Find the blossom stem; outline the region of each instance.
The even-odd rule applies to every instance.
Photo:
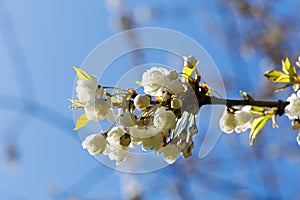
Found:
[[[290,102],[280,100],[276,101],[265,101],[247,100],[239,100],[225,99],[212,96],[207,96],[203,94],[197,94],[199,106],[200,107],[204,105],[226,105],[227,107],[238,106],[246,106],[246,105],[262,107],[275,108],[273,107],[277,108],[277,109],[276,113],[280,116],[285,112],[285,108],[289,103]]]
[[[117,90],[124,91],[128,92],[128,90],[122,89],[124,88],[110,86],[103,86],[104,89],[112,89]]]

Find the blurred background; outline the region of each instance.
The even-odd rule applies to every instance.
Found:
[[[295,140],[297,132],[291,130],[289,122],[286,117],[279,118],[280,129],[271,129],[271,124],[267,124],[257,139],[254,147],[250,148],[248,142],[248,132],[239,134],[222,135],[212,152],[203,159],[199,159],[196,150],[188,160],[181,158],[174,164],[159,171],[143,174],[129,174],[118,172],[103,165],[81,148],[81,141],[73,130],[74,124],[68,99],[72,97],[75,75],[72,65],[79,66],[91,50],[102,41],[116,33],[134,28],[150,26],[169,28],[183,33],[194,39],[204,47],[218,66],[226,86],[227,97],[240,99],[239,90],[245,90],[258,99],[285,99],[293,92],[289,90],[273,95],[274,87],[264,79],[263,72],[269,69],[280,68],[281,60],[288,56],[294,64],[300,53],[300,33],[299,16],[300,1],[288,0],[284,1],[274,0],[243,0],[181,1],[177,0],[169,1],[106,0],[74,1],[0,0],[0,58],[1,62],[0,83],[0,200],[51,199],[85,200],[112,199],[255,199],[300,199],[300,148]],[[134,52],[126,57],[122,67],[127,68],[153,60],[143,52]],[[205,134],[205,119],[197,137],[201,143]],[[158,56],[155,61],[173,63],[169,56]],[[135,45],[135,37],[128,37],[128,45]]]

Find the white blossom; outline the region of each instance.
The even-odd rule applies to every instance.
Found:
[[[111,108],[111,106],[109,102],[102,98],[95,100],[91,100],[87,102],[85,107],[84,108],[85,113],[88,119],[91,120],[98,121],[107,118],[108,121],[112,121],[113,119],[113,112]]]
[[[158,134],[159,132],[160,134],[160,130],[156,127],[152,125],[148,126],[136,126],[138,125],[134,126],[128,128],[129,132],[130,135],[134,137],[141,138],[148,138]]]
[[[88,80],[79,80],[77,81],[76,92],[78,98],[80,102],[85,103],[89,101],[94,100],[99,96],[102,96],[103,92],[103,88],[98,88],[98,85],[96,76],[91,75],[90,78],[92,79]]]
[[[129,146],[131,148],[135,148],[138,144],[139,146],[142,142],[142,139],[137,137],[133,137],[131,134],[131,142]]]
[[[183,91],[183,87],[181,82],[177,79],[175,80],[168,80],[166,83],[165,89],[166,87],[168,91],[173,94],[177,95]]]
[[[235,114],[237,121],[237,125],[235,129],[236,132],[238,133],[246,131],[249,128],[251,128],[253,116],[249,111],[251,108],[251,106],[245,106],[240,110],[235,112]]]
[[[113,127],[107,134],[108,138],[113,138],[115,142],[120,142],[120,140],[121,136],[125,134],[126,132],[124,129],[117,126],[115,127]]]
[[[225,110],[222,117],[221,118],[219,124],[222,131],[228,134],[232,133],[234,131],[233,130],[238,133],[246,131],[247,129],[251,127],[253,116],[250,112],[251,106],[245,106],[238,110],[233,113],[229,112],[230,111]]]
[[[175,114],[171,111],[167,111],[165,107],[158,107],[154,114],[154,118],[153,122],[154,126],[158,128],[162,132],[166,132],[170,129],[171,129],[175,128],[176,124],[176,118]]]
[[[143,110],[147,108],[148,108],[148,107],[150,104],[150,100],[149,96],[140,94],[138,95],[134,98],[134,106],[139,110]]]
[[[149,150],[153,150],[157,151],[158,150],[162,147],[163,143],[163,135],[160,133],[157,134],[151,137],[145,138],[142,139],[142,148],[144,151]]]
[[[238,123],[236,117],[233,113],[229,112],[226,110],[225,110],[219,122],[220,128],[222,131],[228,134],[232,133],[233,131],[236,127]]]
[[[137,123],[137,121],[134,115],[135,114],[133,114],[129,112],[125,112],[127,113],[123,113],[120,118],[119,121],[120,125],[122,125],[124,127],[128,127],[135,126]]]
[[[289,102],[291,103],[285,107],[285,111],[286,115],[290,118],[288,119],[295,119],[300,117],[300,90],[297,90],[299,91],[295,94],[294,92],[290,97],[287,98],[288,103]]]
[[[120,144],[120,137],[126,133],[126,131],[118,127],[114,127],[113,129],[108,132],[108,136],[107,139],[106,139],[109,144],[103,153],[104,155],[108,155],[109,159],[111,160],[115,160],[117,165],[118,165],[122,162],[125,161],[128,155],[128,152],[127,147],[125,147]]]
[[[167,72],[166,77],[169,78],[167,79],[171,81],[172,80],[177,80],[178,78],[178,74],[175,70],[171,70]]]
[[[144,92],[149,95],[154,96],[160,96],[162,95],[162,91],[166,88],[169,92],[176,95],[183,91],[183,87],[181,83],[178,79],[178,75],[177,72],[173,71],[168,71],[167,69],[159,67],[153,67],[143,73],[142,78],[142,84],[144,88]]]
[[[107,142],[104,137],[100,134],[92,134],[88,136],[87,136],[82,143],[82,145],[83,149],[87,149],[90,155],[96,155],[101,153],[106,149],[107,143]]]
[[[149,95],[154,96],[159,96],[162,94],[162,90],[164,87],[166,83],[166,74],[169,72],[165,69],[160,67],[153,67],[143,73],[142,78],[142,84],[144,88],[144,92]]]
[[[300,55],[298,58],[298,61],[296,61],[296,64],[299,68],[300,66]]]
[[[171,143],[167,145],[162,149],[164,150],[162,150],[164,157],[165,161],[169,163],[169,164],[173,164],[176,160],[177,156],[180,152],[180,150],[178,146],[172,143]]]

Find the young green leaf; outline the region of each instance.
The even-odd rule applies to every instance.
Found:
[[[68,100],[74,104],[70,106],[71,109],[78,108],[82,108],[86,105],[78,100],[70,99]]]
[[[72,130],[77,130],[81,128],[86,125],[89,121],[89,119],[87,118],[85,113],[83,114],[78,118],[76,122],[76,127]]]
[[[288,58],[287,57],[285,61],[282,61],[282,71],[287,74],[288,74],[290,78],[290,82],[296,82],[300,79],[297,76],[296,72],[296,68],[292,67],[292,66]]]
[[[282,73],[284,72],[273,70],[269,70],[271,71],[267,71],[264,75],[267,79],[272,81],[275,82],[290,82],[290,76],[288,74]]]
[[[190,66],[184,66],[182,72],[184,78],[188,79],[190,76],[191,78],[191,76],[195,70],[197,65],[198,65],[199,61],[197,61],[197,62],[193,67],[193,68],[188,67]]]
[[[76,71],[78,80],[90,80],[91,79],[89,75],[84,71],[83,70],[78,68],[74,66],[73,67],[75,71]]]
[[[287,74],[289,74],[289,73],[291,66],[290,62],[288,58],[286,58],[285,62],[283,59],[282,62],[282,71]]]
[[[262,112],[264,111],[264,107],[254,106],[252,106],[252,109],[253,111]]]
[[[291,86],[293,86],[293,84],[289,84],[291,83],[287,84],[279,88],[274,91],[276,93],[282,91],[282,90]]]
[[[264,126],[269,119],[272,118],[272,115],[268,114],[267,115],[259,117],[253,120],[252,125],[251,131],[249,136],[250,142],[250,146],[252,146],[256,137]]]
[[[254,101],[254,100],[249,94],[244,91],[241,90],[240,93],[245,100],[247,100]]]
[[[143,86],[142,82],[138,81],[136,81],[136,84],[140,85],[138,86]]]

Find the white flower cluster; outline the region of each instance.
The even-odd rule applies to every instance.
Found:
[[[88,119],[90,120],[97,121],[102,120],[106,118],[110,121],[114,120],[113,119],[113,115],[111,107],[111,101],[109,96],[105,98],[103,98],[104,89],[102,87],[98,86],[97,79],[94,75],[90,76],[90,80],[79,80],[77,81],[76,92],[78,98],[80,102],[84,104],[84,110]]]
[[[292,128],[295,130],[300,130],[300,91],[299,89],[297,93],[293,93],[290,97],[287,98],[287,101],[291,103],[285,107],[285,113],[288,117],[290,120],[294,120],[292,122]],[[299,146],[300,144],[300,133],[299,133],[296,139],[297,139],[297,142]],[[299,61],[300,63],[300,60]]]
[[[115,127],[106,133],[88,135],[82,143],[82,147],[87,150],[92,155],[96,155],[100,154],[107,155],[111,160],[115,160],[117,165],[126,160],[128,153],[128,148],[134,148],[138,145],[141,145],[143,151],[153,150],[159,154],[163,154],[165,160],[170,164],[175,162],[179,153],[181,153],[183,157],[188,157],[191,155],[191,151],[194,146],[193,137],[198,131],[198,130],[193,120],[184,127],[180,132],[170,139],[169,136],[173,131],[176,124],[175,118],[171,118],[161,122],[166,126],[162,129],[153,125],[147,125],[143,126],[133,125],[130,121],[130,126],[124,124]],[[154,113],[154,118],[161,118],[169,111],[165,111],[165,108],[160,108]],[[128,117],[128,114],[124,114],[121,118]],[[194,116],[185,112],[184,115]],[[168,137],[170,141],[167,141]]]
[[[291,103],[290,104],[286,106],[285,111],[285,112],[289,119],[295,119],[300,118],[300,91],[299,89],[297,93],[293,93],[290,97],[287,98],[287,101]]]
[[[84,108],[86,115],[89,120],[99,121],[105,118],[109,118],[112,108],[118,108],[119,113],[117,118],[116,125],[105,132],[89,135],[82,143],[82,147],[87,150],[92,155],[104,154],[108,156],[111,160],[115,160],[117,165],[127,159],[129,148],[134,148],[139,144],[144,151],[152,150],[159,154],[162,154],[167,162],[171,164],[175,162],[177,156],[181,153],[183,157],[189,157],[194,146],[193,137],[198,131],[195,122],[195,115],[182,110],[182,100],[177,96],[185,92],[183,83],[179,79],[176,71],[169,71],[160,67],[152,67],[142,74],[142,84],[145,94],[137,94],[132,89],[127,91],[129,95],[122,96],[120,95],[115,95],[113,101],[108,94],[103,99],[103,87],[97,87],[96,77],[92,76],[90,80],[78,81],[76,89],[78,99],[85,105]],[[134,113],[135,109],[139,110],[139,116]]]
[[[251,106],[244,106],[244,107],[238,110],[228,109],[225,110],[219,122],[220,128],[222,131],[228,134],[232,133],[234,131],[238,133],[243,132],[244,132],[249,128],[251,128],[251,124],[252,122],[253,116],[250,112]]]

